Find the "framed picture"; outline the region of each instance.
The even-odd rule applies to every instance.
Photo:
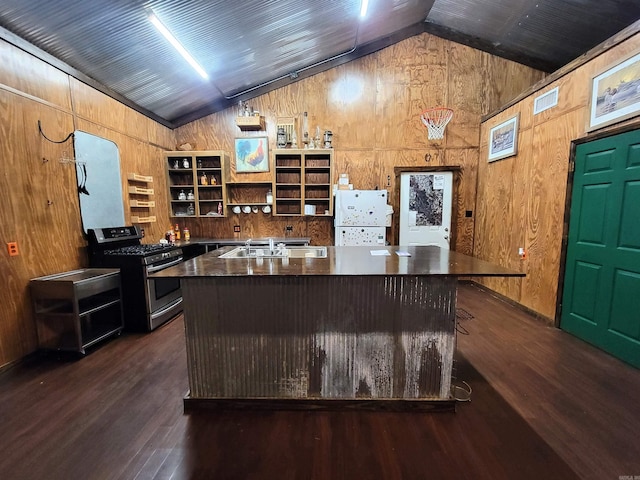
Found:
[[[517,115],[492,128],[489,134],[489,148],[488,161],[490,162],[516,155],[517,151],[518,123],[519,113]]]
[[[589,122],[587,130],[589,131],[627,119],[640,114],[640,52],[630,58],[608,69],[592,79]]]
[[[268,137],[251,137],[249,138],[235,138],[235,145],[236,172],[240,173],[263,172],[269,172]]]

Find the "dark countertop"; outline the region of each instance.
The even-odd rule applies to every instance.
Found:
[[[179,240],[175,242],[175,245],[179,247],[183,247],[191,245],[214,245],[237,246],[243,246],[249,238],[245,237],[241,238],[209,238],[191,237],[189,241]],[[269,245],[269,238],[272,238],[276,244],[280,243],[284,243],[302,245],[310,244],[310,237],[262,237],[258,238],[251,238],[251,245]]]
[[[327,258],[289,258],[287,262],[280,258],[265,258],[261,260],[254,258],[217,258],[234,247],[225,247],[202,255],[152,275],[156,277],[194,277],[244,276],[355,275],[400,275],[423,276],[483,276],[524,277],[524,273],[513,271],[491,263],[453,251],[431,246],[400,247],[396,246],[376,247],[338,247],[328,246],[327,251]],[[386,250],[390,252],[390,256],[372,256],[370,250]],[[396,251],[410,252],[410,257],[397,256]]]

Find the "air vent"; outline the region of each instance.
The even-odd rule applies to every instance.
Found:
[[[557,87],[538,97],[534,101],[534,115],[541,113],[543,111],[553,107],[557,105],[558,101],[558,93],[559,87]]]

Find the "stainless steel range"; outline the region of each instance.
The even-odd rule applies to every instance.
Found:
[[[165,278],[150,278],[150,274],[177,264],[183,261],[182,249],[170,244],[141,244],[142,233],[138,226],[126,226],[124,227],[89,229],[88,233],[89,243],[88,249],[90,266],[95,267],[120,268],[122,288],[124,316],[124,329],[131,331],[151,331],[182,312],[182,293],[179,279]]]

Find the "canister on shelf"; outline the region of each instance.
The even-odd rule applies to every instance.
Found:
[[[285,148],[287,144],[287,135],[285,130],[284,127],[279,127],[277,131],[277,147],[280,148]]]
[[[189,241],[190,239],[190,232],[188,228],[184,228],[183,233],[183,237],[185,241]]]

